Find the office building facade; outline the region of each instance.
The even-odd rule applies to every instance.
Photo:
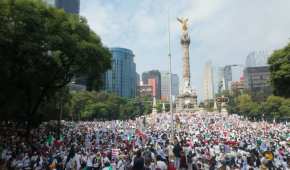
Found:
[[[244,81],[245,89],[246,89],[251,92],[252,96],[257,97],[261,96],[265,98],[270,95],[272,94],[272,88],[270,82],[270,72],[269,67],[267,63],[267,60],[271,53],[265,50],[263,51],[256,51],[249,53],[249,54],[246,58],[244,73]]]
[[[266,66],[267,64],[267,60],[268,58],[271,54],[271,52],[264,50],[260,51],[254,51],[250,53],[247,55],[246,60],[245,66],[248,67],[253,67]]]
[[[140,76],[137,72],[136,74],[136,85],[137,87],[140,86]]]
[[[244,77],[240,77],[240,80],[231,82],[231,90],[233,94],[238,95],[243,94],[245,89],[245,79]]]
[[[161,72],[161,100],[165,101],[169,101],[170,97],[170,76],[169,72]],[[179,93],[179,78],[177,74],[172,74],[172,95],[174,99]]]
[[[213,70],[211,62],[207,62],[205,65],[204,69],[203,78],[203,99],[204,101],[208,101],[214,99],[214,92],[213,75]]]
[[[258,67],[247,67],[244,69],[245,87],[247,89],[253,94],[261,93],[270,95],[272,92],[272,90],[270,82],[270,73],[269,66],[260,66]]]
[[[161,75],[159,71],[157,70],[150,70],[152,71],[144,72],[142,75],[142,80],[143,84],[147,84],[148,86],[149,82],[149,78],[150,80],[151,86],[154,83],[153,93],[153,97],[157,98],[155,99],[160,99],[161,97]],[[154,78],[154,82],[153,80]]]
[[[139,97],[149,97],[150,99],[154,96],[152,95],[153,93],[153,89],[151,85],[143,84],[142,84],[138,86],[137,89],[137,93]]]
[[[245,87],[250,90],[253,91],[257,91],[264,90],[262,89],[270,86],[270,75],[269,66],[262,66],[260,67],[249,67],[245,68],[244,72],[245,80]]]
[[[224,75],[223,79],[224,83],[224,88],[225,90],[229,90],[230,88],[230,83],[232,80],[232,69],[231,65],[228,65],[224,67],[223,70],[223,77]]]
[[[111,48],[110,51],[112,55],[112,69],[107,71],[105,74],[104,79],[104,90],[115,93],[120,96],[125,97],[131,98],[136,96],[137,85],[136,78],[136,65],[134,61],[134,55],[132,51],[128,49],[122,48]]]

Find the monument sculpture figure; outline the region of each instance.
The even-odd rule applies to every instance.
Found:
[[[188,18],[184,19],[185,18],[177,18],[177,20],[181,23],[182,31],[187,32],[188,27],[188,23],[186,22],[188,22]]]
[[[189,53],[190,37],[188,31],[188,18],[177,18],[178,22],[180,23],[182,32],[181,36],[180,41],[183,51],[183,68],[181,95],[177,96],[176,105],[176,111],[179,112],[193,112],[197,110],[198,110],[197,105],[197,97],[194,91],[192,90],[190,82],[190,60]]]

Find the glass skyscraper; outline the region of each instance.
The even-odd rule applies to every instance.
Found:
[[[134,55],[132,51],[128,49],[122,48],[111,48],[110,51],[112,54],[112,69],[107,71],[105,74],[104,79],[105,77],[104,84],[104,89],[107,91],[115,93],[120,96],[127,97],[131,98],[136,96],[136,85],[137,87],[136,78],[136,65],[134,61]]]

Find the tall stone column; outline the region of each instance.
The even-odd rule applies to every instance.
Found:
[[[190,92],[191,92],[190,79],[190,66],[189,51],[190,39],[188,33],[189,32],[183,32],[182,36],[181,37],[181,43],[183,51],[183,89],[183,93]]]
[[[181,39],[181,43],[183,51],[183,79],[184,87],[186,88],[190,87],[190,66],[189,55],[189,51],[190,39],[187,33],[183,35],[182,35]]]

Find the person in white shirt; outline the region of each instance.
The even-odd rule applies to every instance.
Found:
[[[87,165],[88,169],[92,169],[93,167],[93,159],[96,157],[92,154],[94,153],[90,153],[87,158],[87,162],[86,167]]]
[[[74,159],[75,163],[76,161],[76,166],[77,170],[81,169],[80,155],[79,153],[76,153]]]
[[[157,159],[156,165],[156,169],[165,170],[167,170],[167,166],[165,162],[163,161],[162,160],[161,156],[159,155],[158,154],[156,159]]]

